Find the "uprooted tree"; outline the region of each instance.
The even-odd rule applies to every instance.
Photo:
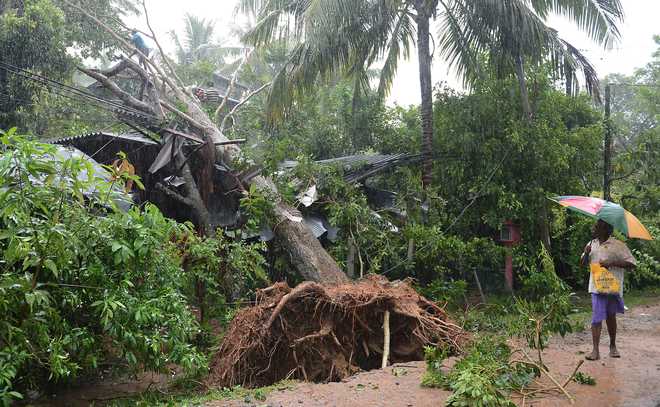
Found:
[[[385,367],[389,364],[423,359],[424,346],[431,344],[442,347],[452,353],[461,352],[471,336],[451,321],[446,312],[434,303],[421,296],[405,281],[390,282],[382,276],[373,275],[356,283],[327,286],[312,282],[305,282],[292,289],[284,283],[278,283],[257,293],[257,305],[240,311],[225,334],[219,350],[212,360],[210,374],[207,380],[209,386],[229,387],[239,385],[251,387],[267,385],[289,378],[320,382],[341,380],[359,371]]]
[[[133,127],[137,127],[160,136],[164,147],[168,144],[175,167],[185,182],[183,195],[162,183],[158,185],[162,192],[190,208],[193,219],[202,234],[212,234],[213,228],[209,211],[209,198],[214,188],[212,176],[216,163],[230,166],[233,159],[238,157],[241,149],[223,134],[224,120],[219,127],[203,108],[190,87],[186,87],[178,77],[163,51],[149,23],[146,6],[144,10],[152,36],[158,47],[158,62],[141,53],[120,35],[87,11],[68,0],[63,1],[93,21],[109,33],[123,50],[140,57],[141,64],[123,56],[117,64],[106,70],[101,70],[79,67],[79,70],[97,81],[129,110],[137,114],[127,114],[125,110],[118,113],[119,118]],[[281,197],[273,181],[261,175],[256,175],[245,182],[253,185],[273,202],[274,230],[280,244],[289,255],[292,266],[306,280],[324,283],[335,283],[347,281],[347,277],[306,226],[302,222],[297,210],[286,203]],[[117,79],[120,74],[134,78],[141,83],[139,92],[129,92],[119,85]],[[186,156],[181,146],[185,140],[196,144],[196,148]],[[237,188],[244,188],[243,181],[238,181]],[[168,121],[166,112],[176,120]],[[225,99],[229,96],[231,85]]]

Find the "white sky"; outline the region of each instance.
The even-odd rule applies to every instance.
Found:
[[[601,77],[611,73],[631,74],[635,69],[648,63],[655,48],[653,34],[660,34],[660,0],[622,0],[626,16],[624,25],[619,27],[623,38],[612,50],[604,50],[599,46],[594,44],[571,23],[559,17],[550,18],[549,25],[558,30],[561,37],[567,40],[587,55]],[[235,16],[234,11],[237,0],[146,0],[152,24],[167,53],[174,49],[166,33],[171,30],[183,32],[183,15],[188,13],[215,21],[218,38],[226,41],[232,28],[245,23],[244,18]],[[389,102],[404,105],[419,103],[420,98],[416,55],[413,51],[410,61],[401,61]],[[459,88],[459,82],[440,59],[436,57],[433,68],[433,82],[446,81],[452,86]],[[142,21],[134,23],[138,28],[146,30],[146,26]]]

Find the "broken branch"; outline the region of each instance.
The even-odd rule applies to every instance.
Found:
[[[576,374],[584,362],[584,360],[580,360],[572,373],[566,380],[563,385],[563,387],[566,387],[570,382]]]
[[[167,58],[166,54],[164,52],[150,23],[149,15],[147,9],[146,5],[145,0],[142,0],[142,4],[145,16],[146,23],[152,35],[151,38],[155,43],[159,51],[164,62],[173,76],[176,82],[180,87],[183,91],[185,88],[181,80]]]
[[[102,84],[116,96],[125,103],[134,108],[150,114],[154,114],[152,107],[148,104],[132,96],[121,89],[117,85],[102,74],[86,68],[78,67],[77,69],[89,76],[95,79]]]
[[[253,97],[261,92],[265,89],[272,85],[272,81],[263,85],[259,88],[253,91],[241,100],[223,119],[220,127],[220,131],[224,133],[227,122],[230,117],[233,119],[235,112]]]
[[[562,391],[569,400],[570,404],[574,404],[574,399],[566,390],[550,373],[544,366],[540,365],[533,360],[523,349],[520,349],[525,357],[530,362],[525,362],[525,363],[534,365],[552,381],[558,389]]]
[[[220,114],[223,108],[224,108],[231,93],[232,92],[238,77],[239,72],[241,71],[244,65],[251,55],[254,50],[253,48],[252,50],[248,51],[233,74],[229,85],[226,93],[221,103],[216,110],[215,113],[216,120],[218,120]]]

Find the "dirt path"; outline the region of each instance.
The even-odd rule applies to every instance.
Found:
[[[594,377],[597,382],[596,386],[581,385],[574,383],[569,384],[568,389],[576,398],[575,406],[591,407],[604,406],[660,407],[660,303],[652,306],[639,306],[631,309],[619,319],[618,347],[622,355],[622,359],[613,359],[606,355],[608,340],[603,327],[604,340],[601,345],[602,360],[595,362],[586,362],[580,370]],[[443,405],[450,393],[442,390],[421,388],[419,384],[425,369],[424,362],[414,362],[358,374],[341,383],[314,384],[302,383],[291,389],[271,393],[265,401],[218,401],[207,403],[206,407],[241,407],[254,406],[285,407],[294,406],[401,407],[415,406],[426,407]],[[557,372],[557,377],[566,377],[590,348],[591,337],[589,331],[569,335],[565,338],[557,337],[552,339],[549,349],[544,353],[544,359],[552,372]],[[526,400],[526,406],[546,407],[570,405],[565,398],[558,396],[541,399]],[[514,400],[521,406],[523,400]]]

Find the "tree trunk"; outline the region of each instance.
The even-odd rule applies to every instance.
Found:
[[[611,167],[612,145],[612,137],[611,108],[611,88],[608,83],[605,88],[605,130],[604,139],[603,162],[603,199],[610,201],[611,199]]]
[[[566,96],[570,97],[574,95],[573,88],[573,74],[574,70],[571,67],[567,66],[565,68],[565,90]]]
[[[430,53],[430,18],[432,13],[428,6],[427,2],[423,0],[418,0],[415,5],[417,14],[416,18],[417,28],[417,41],[420,85],[421,95],[421,115],[422,137],[422,152],[424,157],[422,167],[422,185],[425,190],[431,184],[432,176],[433,159],[432,155],[433,151],[433,113],[432,84],[431,65],[432,59]]]
[[[342,271],[334,260],[321,245],[319,241],[304,223],[289,220],[286,213],[291,213],[290,207],[281,202],[275,207],[278,223],[275,229],[275,233],[281,246],[286,249],[291,263],[300,275],[306,280],[324,283],[341,283],[349,280],[346,274]]]
[[[516,75],[518,79],[520,89],[522,106],[525,117],[529,120],[533,119],[533,114],[529,97],[524,68],[524,60],[522,56],[518,56],[516,59]]]
[[[282,246],[290,255],[291,263],[304,279],[322,283],[332,283],[348,281],[347,277],[306,226],[292,214],[297,212],[283,202],[274,183],[265,177],[258,176],[249,181],[261,191],[274,200],[276,221],[275,232]],[[185,113],[161,98],[154,86],[149,86],[149,103],[140,101],[121,89],[107,76],[97,71],[79,68],[83,72],[97,80],[128,106],[161,117],[163,107],[178,116],[207,143],[216,143],[215,161],[228,163],[240,153],[240,149],[235,144],[223,145],[216,144],[229,141],[207,114],[194,100],[192,95],[186,94],[178,88],[172,87],[178,102],[186,106]],[[204,195],[209,193],[209,187],[203,183],[208,180],[210,174],[201,174],[201,190],[195,181],[193,175],[182,154],[176,154],[175,161],[186,182],[186,196],[184,197],[161,185],[163,192],[191,207],[202,234],[210,234],[209,221],[210,217],[204,201]],[[103,72],[114,77],[120,70],[128,68],[139,74],[146,82],[150,79],[148,73],[132,61],[124,60],[116,67]]]
[[[275,208],[276,224],[274,231],[281,245],[289,254],[291,263],[298,273],[306,280],[324,283],[333,283],[349,281],[346,275],[341,270],[335,261],[322,246],[307,226],[302,223],[292,219],[297,211],[283,202],[275,185],[271,180],[261,176],[257,176],[250,181],[262,192],[276,199]],[[206,133],[216,143],[228,141],[206,114],[193,100],[187,98],[186,102],[188,115],[204,127]],[[235,145],[217,146],[218,159],[228,163],[240,153],[240,148]]]
[[[545,202],[545,198],[541,198],[542,200],[538,217],[538,226],[542,244],[549,253],[551,249],[551,244],[550,231],[547,212],[547,203]]]

